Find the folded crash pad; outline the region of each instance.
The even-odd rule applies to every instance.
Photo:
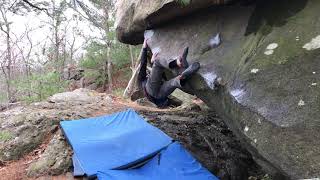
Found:
[[[172,139],[160,130],[149,124],[133,110],[129,109],[129,110],[110,115],[100,117],[69,121],[62,121],[60,124],[66,137],[73,149],[74,153],[73,157],[74,171],[74,175],[77,176],[86,175],[90,177],[95,176],[97,172],[110,169],[124,169],[129,167],[154,155],[172,142]]]
[[[155,180],[215,180],[219,179],[213,175],[206,169],[195,159],[178,143],[174,142],[165,149],[163,150],[142,167],[136,169],[120,170],[113,170],[99,171],[97,175],[99,180]]]

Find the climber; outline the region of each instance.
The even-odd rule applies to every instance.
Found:
[[[147,39],[145,39],[143,45],[141,60],[140,69],[138,76],[138,80],[139,86],[144,92],[144,94],[149,100],[160,108],[164,108],[165,107],[170,106],[169,98],[168,97],[176,88],[180,88],[186,84],[186,83],[195,72],[199,70],[200,66],[200,62],[194,62],[189,66],[186,59],[188,52],[188,47],[186,47],[181,55],[176,59],[166,60],[158,58],[158,52],[154,52],[151,59],[152,66],[152,70],[149,77],[147,77],[147,60],[148,46]],[[176,70],[179,74],[179,75],[167,81],[163,80],[164,69]]]

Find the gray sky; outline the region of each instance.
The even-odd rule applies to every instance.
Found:
[[[13,40],[14,42],[22,36],[26,30],[26,28],[33,30],[30,34],[34,46],[33,51],[33,57],[36,53],[42,55],[42,48],[46,43],[47,47],[51,42],[49,38],[51,33],[49,27],[48,23],[49,19],[47,15],[44,13],[37,14],[33,12],[31,12],[24,16],[8,13],[8,19],[12,22],[11,27]],[[71,21],[68,25],[67,32],[66,36],[67,40],[71,41],[73,37],[74,30],[76,30],[86,37],[96,37],[101,38],[102,35],[100,31],[85,20],[81,21]],[[28,40],[25,36],[18,44],[20,47],[26,50],[25,53],[26,53],[30,46]],[[82,47],[86,41],[82,36],[76,36],[75,47]],[[4,33],[0,31],[0,55],[5,50],[5,46],[3,46],[5,37]],[[70,9],[64,12],[68,20],[72,18],[74,14],[78,15],[77,13]],[[76,53],[75,57],[79,57],[86,52],[80,48]],[[61,31],[66,27],[66,23],[61,24]],[[45,62],[46,57],[41,55],[41,59]],[[14,51],[18,54],[18,50],[14,47]],[[0,59],[1,62],[1,56]]]

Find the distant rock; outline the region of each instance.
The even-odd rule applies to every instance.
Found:
[[[102,100],[102,99],[96,91],[82,88],[78,89],[77,89],[71,92],[67,92],[56,94],[48,98],[49,103],[50,102],[57,103],[66,103],[64,102],[73,103],[91,103],[96,102]]]

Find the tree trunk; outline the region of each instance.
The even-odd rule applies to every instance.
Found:
[[[7,99],[9,103],[12,98],[12,91],[11,87],[12,73],[12,61],[11,50],[12,52],[10,41],[11,37],[10,36],[10,23],[7,18],[5,13],[1,8],[1,14],[4,21],[5,22],[3,22],[6,29],[3,29],[1,26],[1,31],[3,31],[6,35],[6,56],[4,62],[1,66],[3,72],[5,77],[6,84],[7,98]]]
[[[127,98],[131,96],[135,89],[139,89],[137,87],[137,81],[138,73],[140,69],[140,62],[139,64],[142,54],[142,49],[141,49],[138,59],[136,62],[134,69],[133,67],[133,72],[128,84],[123,94],[123,97]]]
[[[112,65],[110,57],[110,47],[108,47],[107,52],[107,67],[108,81],[108,85],[109,89],[108,87],[109,92],[112,92],[113,83],[112,80]]]
[[[137,81],[138,73],[140,69],[140,63],[137,68],[134,71],[133,69],[133,73],[131,77],[125,90],[123,94],[123,97],[127,98],[131,96],[135,89],[137,89]]]
[[[56,66],[55,71],[56,69],[57,74],[60,70],[59,53],[59,44],[58,31],[58,27],[56,26],[54,31],[55,42],[54,46],[55,46],[54,58],[54,62]]]
[[[9,24],[5,25],[7,26],[8,33],[7,34],[6,40],[7,44],[7,63],[8,61],[7,65],[6,70],[7,68],[7,81],[6,79],[7,87],[7,96],[9,103],[12,98],[11,85],[11,65],[12,61],[11,56],[11,47],[10,43]]]
[[[128,45],[129,47],[131,62],[131,68],[133,74],[135,70],[135,66],[133,53],[132,46],[130,45]]]

